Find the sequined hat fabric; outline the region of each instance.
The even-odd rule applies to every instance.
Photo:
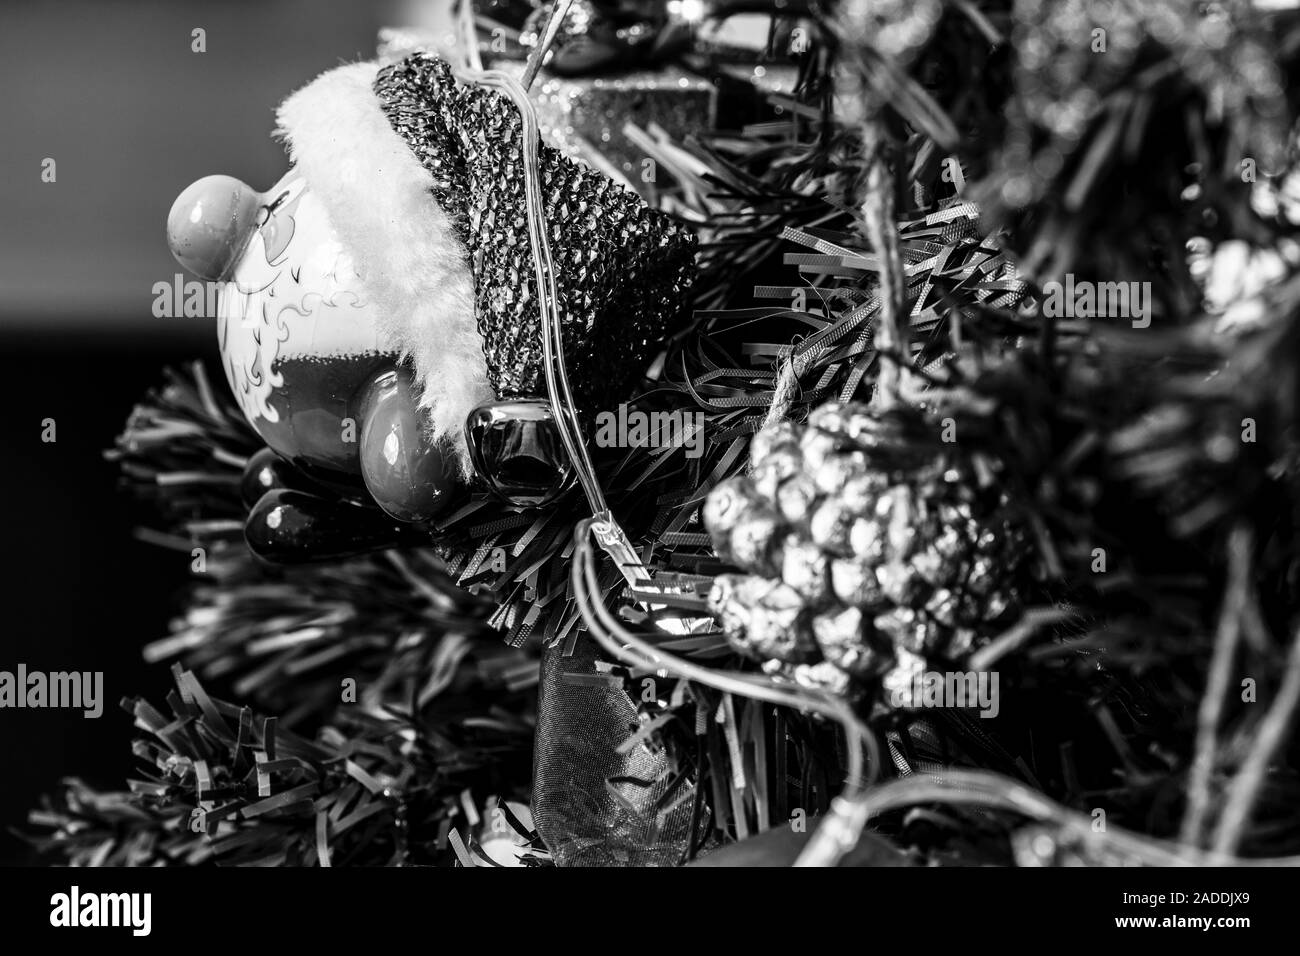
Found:
[[[493,90],[457,82],[448,64],[429,54],[417,54],[379,71],[373,86],[384,114],[430,175],[433,194],[466,246],[474,279],[476,315],[491,383],[500,398],[545,394],[539,305],[526,223],[525,188],[521,149],[522,121],[513,103]],[[682,225],[600,174],[541,145],[539,165],[569,377],[581,409],[589,414],[618,402],[647,365],[660,343],[684,323],[686,298],[694,270],[695,237]]]

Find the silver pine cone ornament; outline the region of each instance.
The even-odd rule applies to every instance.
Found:
[[[763,428],[752,441],[750,474],[729,478],[708,494],[703,517],[718,556],[748,573],[718,575],[708,599],[733,648],[806,685],[846,692],[873,687],[910,689],[915,674],[934,663],[958,663],[1019,611],[1018,589],[1025,570],[1026,539],[1015,518],[995,459],[966,452],[956,439],[957,421],[910,406],[871,411],[864,405],[824,405],[813,412],[804,426],[783,422]]]

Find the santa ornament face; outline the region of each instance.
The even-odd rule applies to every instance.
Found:
[[[220,281],[217,333],[224,372],[242,412],[268,446],[314,481],[351,497],[367,491],[391,516],[406,521],[420,521],[440,512],[458,483],[454,468],[425,439],[425,428],[411,394],[411,375],[399,368],[399,354],[383,344],[378,314],[349,252],[332,227],[323,203],[298,171],[293,169],[263,195],[231,177],[215,176],[196,181],[178,197],[169,218],[169,238],[178,258],[196,273]]]
[[[563,456],[542,381],[539,297],[527,234],[521,150],[522,121],[511,102],[492,90],[461,82],[436,58],[420,53],[396,64],[357,63],[329,71],[289,98],[276,114],[293,166],[264,194],[222,175],[199,180],[180,195],[168,219],[168,240],[176,259],[201,278],[222,283],[217,328],[224,370],[243,413],[271,449],[316,481],[354,498],[373,499],[391,518],[426,523],[449,509],[473,481],[517,508],[546,507],[563,489],[572,469]],[[556,266],[556,311],[566,336],[564,349],[578,401],[590,414],[625,395],[665,337],[683,321],[695,246],[688,230],[605,178],[543,146],[538,157]]]
[[[370,377],[395,365],[398,356],[381,345],[374,305],[368,301],[351,257],[330,226],[324,207],[301,176],[292,171],[256,200],[256,213],[245,235],[234,240],[239,251],[224,265],[216,328],[225,374],[241,410],[269,447],[315,479],[338,487],[360,479],[357,393]],[[168,230],[176,236],[193,217],[228,200],[223,193],[234,192],[238,204],[249,187],[226,177],[210,177],[194,184],[177,199],[173,217],[182,221]]]

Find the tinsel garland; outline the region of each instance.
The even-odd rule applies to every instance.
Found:
[[[501,697],[485,711],[472,693],[420,715],[350,713],[345,709],[312,740],[280,727],[277,719],[210,697],[192,673],[177,667],[167,715],[142,699],[123,701],[141,733],[133,749],[145,772],[125,793],[100,793],[73,779],[30,816],[38,851],[60,853],[73,865],[217,865],[229,866],[498,865],[480,844],[498,834],[512,842],[523,865],[545,865],[549,856],[506,803],[527,798],[532,696]]]

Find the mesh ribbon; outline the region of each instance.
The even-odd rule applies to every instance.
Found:
[[[600,652],[590,638],[581,634],[567,657],[563,641],[553,645],[544,653],[535,750],[533,809],[535,825],[558,865],[623,866],[675,865],[682,859],[689,838],[693,788],[684,780],[675,785],[666,754],[639,742],[626,753],[620,753],[621,746],[639,726],[636,708],[619,680],[599,671]]]

